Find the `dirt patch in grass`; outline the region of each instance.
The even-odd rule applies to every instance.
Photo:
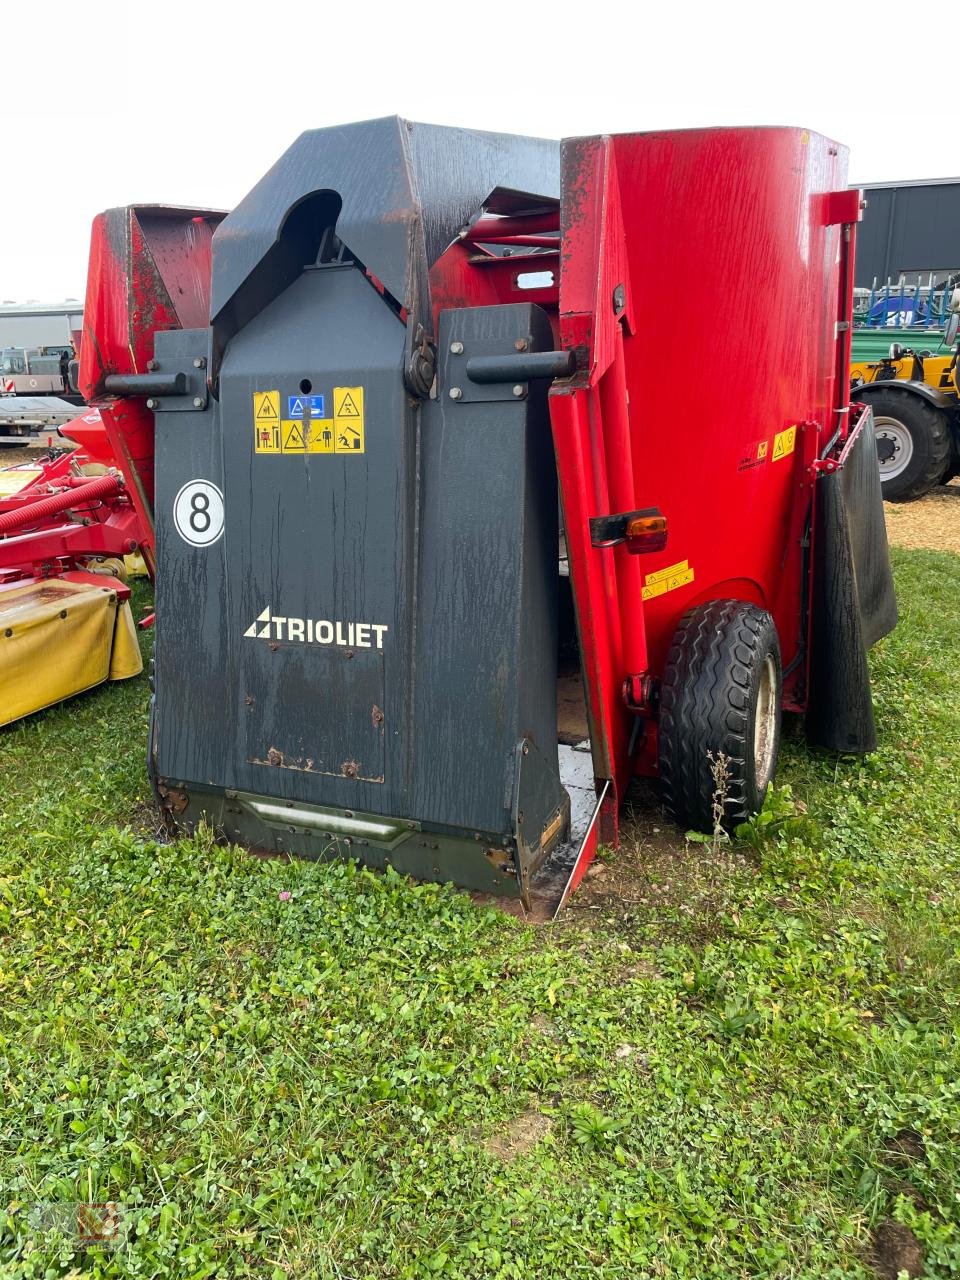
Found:
[[[552,1121],[537,1110],[531,1107],[524,1111],[502,1130],[484,1143],[487,1152],[505,1161],[511,1161],[526,1154],[551,1131]]]
[[[724,843],[715,853],[709,846],[687,842],[679,829],[664,816],[653,784],[637,785],[622,819],[620,847],[599,857],[567,904],[565,917],[577,925],[597,923],[622,927],[627,933],[638,927],[653,940],[660,931],[706,941],[724,931],[734,880],[745,872],[754,873],[753,865],[741,849]]]
[[[25,447],[1,447],[0,452],[0,468],[6,468],[36,462],[42,452],[41,449]]]
[[[945,550],[960,554],[960,478],[956,478],[948,485],[940,487],[925,497],[909,503],[884,503],[887,532],[891,545],[916,549]]]
[[[911,1163],[925,1158],[925,1147],[922,1136],[914,1130],[903,1129],[886,1141],[885,1146],[886,1163],[892,1167],[903,1168],[908,1167]]]
[[[924,1252],[921,1244],[910,1229],[889,1219],[880,1224],[873,1234],[871,1253],[871,1262],[883,1280],[896,1280],[902,1271],[912,1278],[923,1275]]]

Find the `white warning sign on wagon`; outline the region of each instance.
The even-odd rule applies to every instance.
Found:
[[[360,387],[333,387],[334,451],[338,454],[365,453],[364,402],[364,388]]]

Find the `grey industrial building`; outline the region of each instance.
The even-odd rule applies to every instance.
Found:
[[[76,299],[68,299],[62,303],[46,304],[33,302],[0,304],[0,348],[19,348],[34,349],[39,347],[62,346],[70,342],[71,333],[82,330],[83,302]]]
[[[960,181],[960,177],[893,183],[861,184],[867,203],[863,221],[858,231],[855,284],[859,287],[870,288],[875,280],[882,285],[890,278],[895,284],[902,274],[911,277],[922,276],[924,285],[932,272],[936,284],[960,270]]]

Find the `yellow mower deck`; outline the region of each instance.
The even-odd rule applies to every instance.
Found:
[[[0,589],[0,725],[4,725],[106,681],[126,679],[141,673],[142,663],[129,602],[119,600],[116,588],[57,579],[35,580]]]

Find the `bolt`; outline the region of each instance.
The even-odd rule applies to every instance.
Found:
[[[206,361],[204,357],[196,357],[193,362],[193,366],[197,369],[202,369],[206,367]]]
[[[153,372],[157,371],[159,368],[159,363],[154,359],[150,359],[147,363],[146,367],[148,371]]]
[[[12,628],[7,628],[4,633],[5,637],[10,638],[13,634]]]
[[[512,390],[514,396],[520,398],[526,395],[526,388],[521,384],[515,384]]]
[[[528,344],[527,340],[524,338],[518,338],[514,344],[516,351],[521,352],[527,350]]]
[[[462,398],[463,392],[460,387],[455,386],[450,388],[449,395],[451,399],[458,400]]]
[[[450,344],[450,351],[452,354],[459,355],[463,353],[464,349],[463,343],[459,341],[455,341]]]
[[[204,407],[204,402],[202,397],[194,397],[193,402],[194,407],[199,409]]]
[[[156,399],[151,397],[146,400],[146,406],[148,409],[155,410],[159,407],[159,401]]]

